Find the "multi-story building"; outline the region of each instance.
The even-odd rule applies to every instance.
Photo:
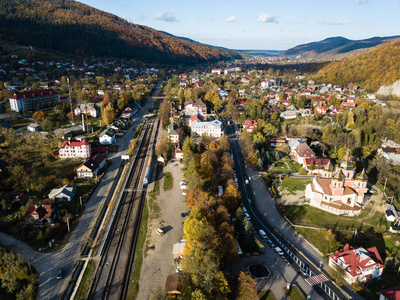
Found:
[[[59,148],[59,157],[62,159],[72,158],[73,159],[86,159],[90,157],[91,155],[91,146],[87,141],[86,139],[79,140],[73,139],[69,140],[62,143],[62,146],[60,150]]]
[[[217,120],[213,120],[215,121],[205,122],[200,122],[198,121],[191,125],[191,132],[198,136],[203,136],[201,135],[205,134],[209,136],[218,138],[221,137],[222,133],[222,122]]]
[[[184,103],[185,111],[185,115],[189,117],[198,114],[204,117],[206,116],[207,112],[207,107],[203,100],[199,98],[198,100],[194,101],[191,99]]]
[[[27,111],[37,110],[54,106],[61,102],[59,94],[53,89],[45,89],[47,90],[42,90],[22,92],[16,93],[10,98],[9,98],[11,110],[18,112],[20,112],[24,110]]]

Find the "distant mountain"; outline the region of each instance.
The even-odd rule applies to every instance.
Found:
[[[328,38],[322,41],[314,42],[297,46],[281,53],[280,56],[291,56],[293,57],[300,56],[304,58],[325,59],[339,59],[351,56],[352,55],[367,51],[376,46],[382,44],[387,43],[400,38],[400,36],[382,37],[377,37],[361,40],[350,40],[341,36]]]
[[[135,59],[139,61],[168,64],[190,64],[213,61],[228,60],[234,58],[242,58],[238,52],[221,48],[214,47],[189,40],[184,40],[148,27],[131,23],[112,14],[101,11],[87,5],[71,0],[0,0],[0,40],[8,40],[20,45],[31,46],[51,50],[58,53],[72,54],[79,56],[109,57]]]
[[[321,69],[319,71],[315,79],[320,82],[331,82],[335,84],[347,84],[350,82],[356,83],[370,91],[377,91],[381,86],[393,84],[395,82],[400,78],[400,39],[392,42],[379,46],[369,51],[344,60],[339,62],[333,62],[326,65]]]

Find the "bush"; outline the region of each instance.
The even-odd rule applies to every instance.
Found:
[[[302,175],[307,175],[308,173],[308,171],[302,167],[299,169],[299,174]]]

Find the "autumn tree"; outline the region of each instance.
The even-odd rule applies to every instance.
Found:
[[[240,204],[242,198],[240,192],[236,186],[235,181],[231,179],[229,179],[227,183],[227,186],[223,194],[223,202],[225,206],[228,210],[230,214],[234,214],[238,208]]]
[[[158,116],[160,120],[163,127],[165,127],[167,126],[169,122],[170,112],[170,104],[168,100],[166,99],[164,99],[160,106]]]
[[[46,112],[42,111],[37,111],[33,114],[32,118],[35,119],[36,122],[39,123],[46,119],[47,117],[48,119],[48,114]]]
[[[103,106],[102,115],[102,119],[107,126],[111,124],[115,120],[116,116],[116,113],[113,106],[111,102],[109,102],[104,108]]]
[[[257,299],[258,295],[256,288],[256,281],[250,275],[245,272],[241,271],[239,275],[238,284],[238,294],[236,299],[239,300],[252,300]]]

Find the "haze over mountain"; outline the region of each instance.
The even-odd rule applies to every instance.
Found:
[[[140,61],[169,64],[184,63],[192,64],[202,62],[225,60],[235,58],[241,58],[240,53],[227,49],[214,47],[188,40],[184,40],[148,27],[130,23],[123,19],[81,3],[69,0],[2,0],[0,4],[0,39],[11,41],[21,45],[38,47],[44,49],[48,49],[56,52],[81,56],[110,57],[133,59]]]
[[[294,56],[292,57],[301,56],[302,58],[325,59],[339,59],[352,56],[352,55],[367,51],[376,46],[382,44],[387,43],[400,38],[400,36],[380,37],[374,37],[362,40],[350,40],[341,36],[337,37],[331,37],[321,41],[298,45],[279,54],[282,56]]]

